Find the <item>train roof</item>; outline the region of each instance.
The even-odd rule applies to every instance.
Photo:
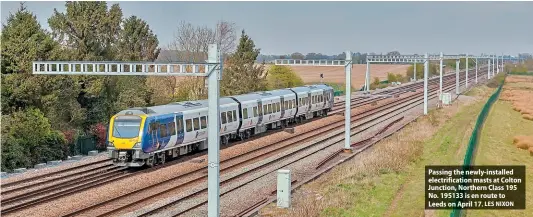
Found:
[[[176,102],[164,105],[155,106],[149,107],[142,107],[130,108],[122,111],[117,114],[123,114],[140,115],[146,115],[150,116],[160,114],[167,114],[189,110],[192,109],[208,108],[208,100],[198,100],[196,101],[192,101]],[[324,89],[332,89],[329,85],[319,84],[317,85],[309,85],[298,87],[267,91],[256,92],[234,96],[228,97],[221,97],[219,102],[221,106],[226,105],[233,104],[237,104],[237,102],[231,98],[234,98],[241,102],[250,101],[255,101],[259,99],[271,98],[272,97],[288,95],[293,93],[291,89],[296,92],[307,92],[317,88]]]
[[[305,86],[309,87],[313,89],[315,88],[328,89],[332,89],[334,88],[330,86],[325,84],[314,84],[312,85],[307,85]]]
[[[136,115],[141,114],[145,114],[149,116],[160,114],[167,114],[189,110],[193,108],[195,109],[206,108],[208,107],[208,100],[199,100],[195,101],[176,102],[164,105],[155,106],[149,107],[143,107],[131,108],[120,112],[117,114],[126,114],[127,112],[131,112],[131,114]],[[227,97],[223,97],[219,99],[220,105],[237,104],[233,99]]]

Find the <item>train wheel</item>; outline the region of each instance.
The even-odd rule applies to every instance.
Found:
[[[166,156],[165,152],[160,152],[159,161],[160,164],[164,164],[166,161]]]
[[[221,144],[224,145],[228,144],[228,137],[226,136],[221,136]]]
[[[153,167],[155,162],[154,156],[150,156],[147,160],[146,158],[146,165],[149,167]]]

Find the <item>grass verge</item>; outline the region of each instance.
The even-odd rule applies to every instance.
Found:
[[[476,165],[526,165],[526,182],[530,183],[533,178],[533,159],[527,151],[516,148],[513,144],[513,137],[517,135],[533,135],[533,122],[522,118],[521,114],[514,110],[510,102],[499,100],[493,105],[481,134],[475,161]],[[520,217],[533,216],[533,188],[526,185],[526,210],[469,210],[467,217],[473,217],[497,216],[500,217]]]
[[[275,204],[271,204],[260,211],[260,216],[399,216],[448,216],[450,211],[424,211],[424,165],[447,164],[458,165],[462,163],[467,144],[478,114],[487,99],[494,89],[483,86],[470,93],[473,97],[463,96],[451,106],[444,109],[431,111],[428,116],[422,117],[390,137],[378,143],[368,150],[349,161],[335,168],[315,181],[305,185],[294,194],[293,207],[288,210],[275,209]]]

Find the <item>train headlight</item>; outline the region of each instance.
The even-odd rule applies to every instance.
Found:
[[[136,145],[133,146],[133,149],[140,149],[141,148],[141,144],[142,143],[138,142],[134,144]]]
[[[107,147],[110,148],[114,148],[114,146],[113,142],[107,142]]]

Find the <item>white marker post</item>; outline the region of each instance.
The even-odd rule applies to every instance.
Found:
[[[466,63],[466,71],[465,76],[466,74],[465,83],[465,89],[469,88],[468,87],[468,80],[469,66],[469,62],[468,53],[465,61]]]
[[[414,67],[414,76],[413,76],[415,83],[416,81],[417,77],[416,79],[417,68],[417,64],[415,60]]]
[[[459,80],[460,63],[460,59],[457,59],[456,62],[456,95],[459,95],[459,82],[460,78]]]
[[[220,213],[220,170],[219,166],[220,158],[219,160],[220,142],[220,124],[219,101],[219,82],[221,79],[222,65],[218,68],[211,72],[208,76],[208,141],[208,213],[208,217],[218,217]],[[221,65],[222,63],[217,44],[210,44],[208,51],[208,63],[216,63],[220,61]],[[209,66],[210,70],[206,70],[208,73],[214,66]]]
[[[478,60],[476,57],[475,66],[475,81],[477,85],[478,82]]]
[[[351,152],[351,145],[350,141],[351,135],[351,129],[350,131],[351,125],[351,79],[352,59],[352,55],[350,51],[346,51],[345,73],[346,81],[346,85],[345,112],[345,141],[344,150],[347,152]],[[367,61],[367,74],[368,72],[368,67],[369,63]]]
[[[428,86],[429,68],[429,57],[428,53],[425,54],[424,71],[424,115],[427,115],[428,113]]]
[[[488,63],[487,74],[487,79],[490,80],[491,76],[491,72],[490,74],[491,68],[491,60],[489,59],[487,59]]]
[[[439,83],[439,95],[440,93],[439,99],[442,100],[442,97],[441,97],[443,93],[442,91],[443,81],[443,52],[440,52],[440,67],[439,74],[440,72]]]

